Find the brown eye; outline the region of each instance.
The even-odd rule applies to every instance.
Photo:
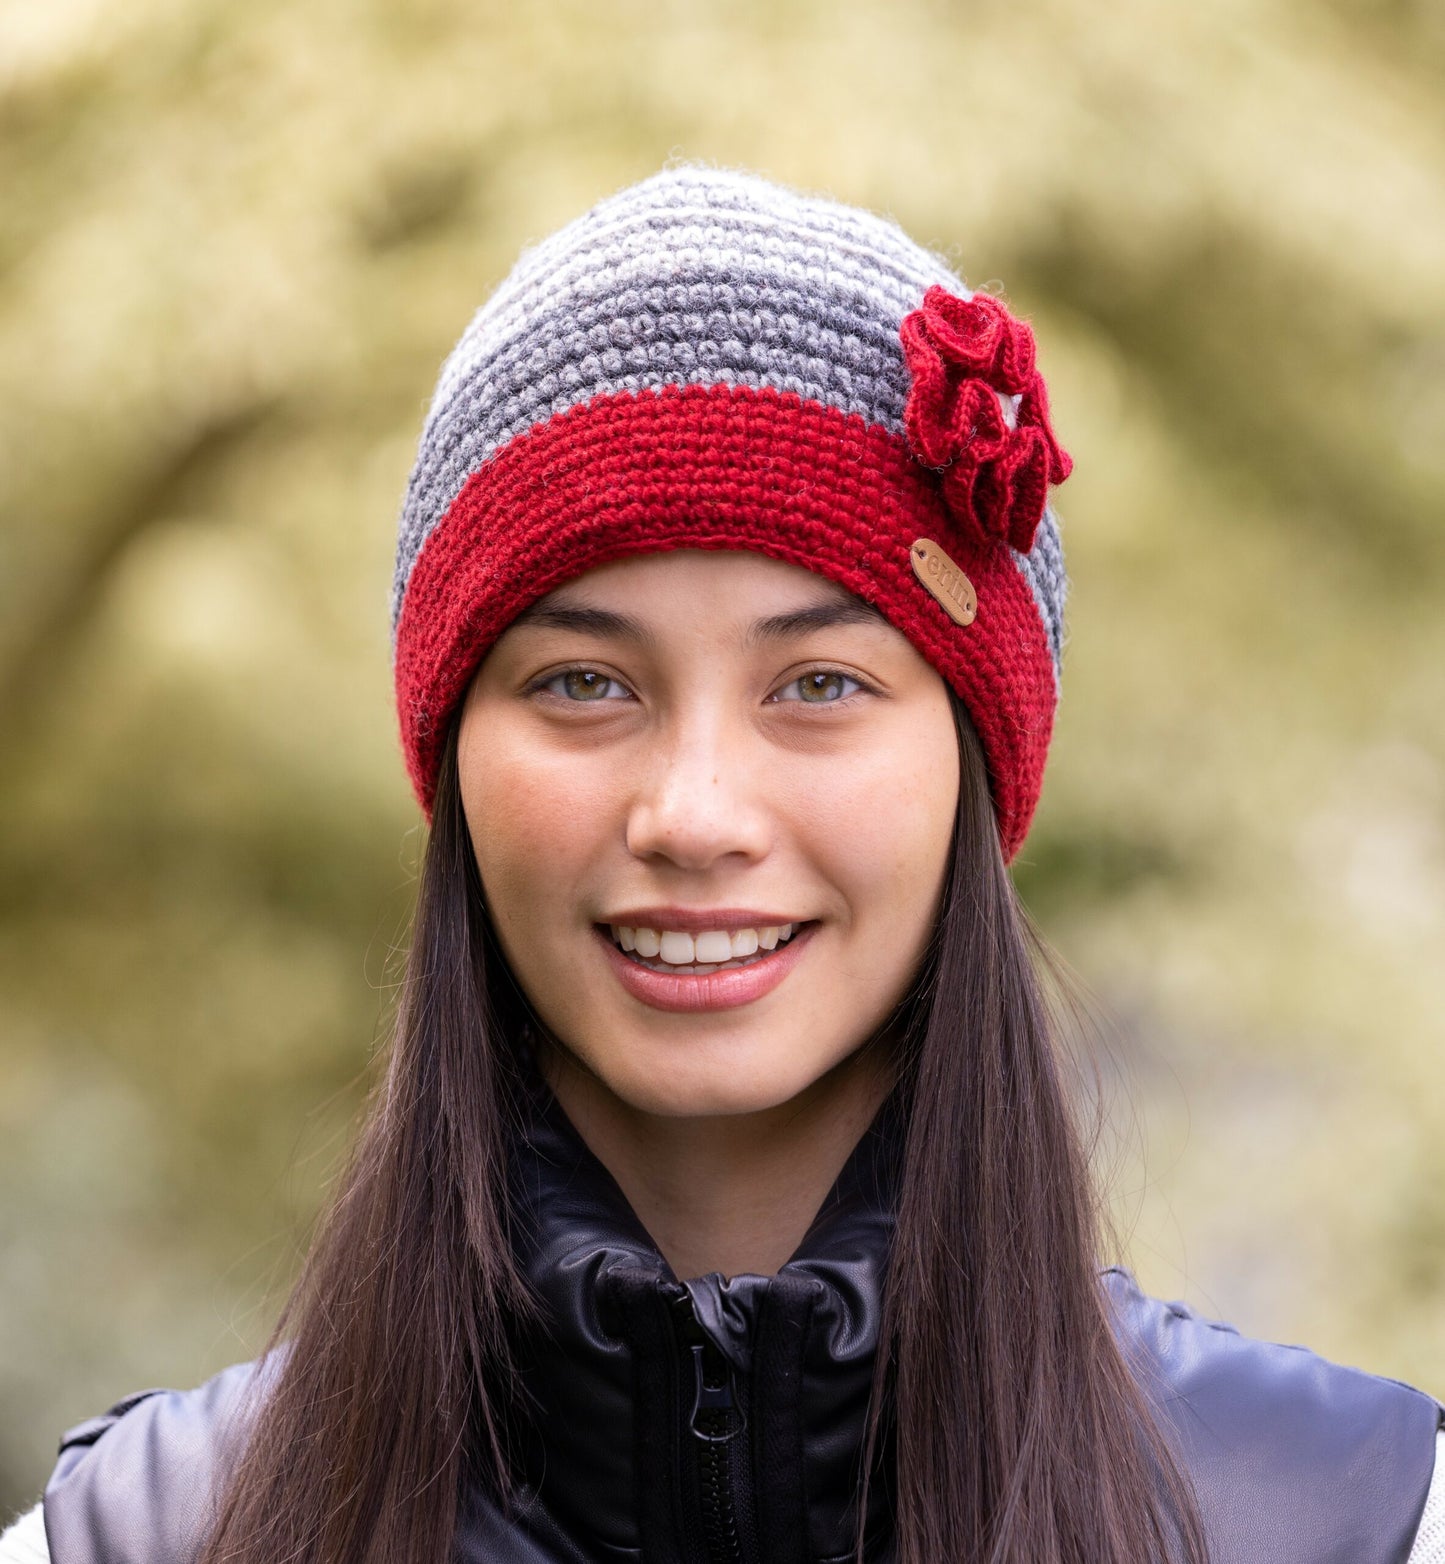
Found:
[[[800,681],[800,692],[804,700],[812,702],[830,702],[841,697],[844,692],[844,676],[836,673],[815,673],[803,677]]]
[[[801,676],[779,691],[775,699],[782,700],[793,699],[787,692],[797,689],[796,699],[809,704],[827,704],[839,701],[862,687],[858,680],[835,670],[817,670]]]
[[[618,682],[602,672],[593,669],[577,668],[568,670],[555,676],[543,687],[552,689],[566,698],[580,702],[595,702],[606,699],[614,699],[626,693]]]

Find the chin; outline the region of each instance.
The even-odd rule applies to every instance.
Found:
[[[637,1083],[634,1089],[617,1093],[636,1111],[660,1118],[713,1118],[747,1116],[780,1107],[798,1095],[799,1091],[763,1084],[740,1083],[735,1078],[722,1080],[695,1080],[674,1086],[659,1082]]]
[[[635,1070],[598,1071],[599,1079],[608,1090],[635,1111],[663,1118],[711,1118],[760,1114],[784,1107],[809,1091],[841,1061],[833,1059],[820,1060],[816,1069],[800,1068],[796,1056],[782,1070],[776,1057],[754,1064],[730,1051],[713,1060],[698,1053],[682,1063],[673,1058],[664,1066]]]

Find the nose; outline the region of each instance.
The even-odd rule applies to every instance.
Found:
[[[693,872],[711,869],[732,858],[742,864],[765,857],[771,842],[769,818],[762,794],[761,769],[746,736],[716,712],[694,710],[682,716],[658,737],[627,815],[626,844],[630,853],[641,859],[663,860]]]

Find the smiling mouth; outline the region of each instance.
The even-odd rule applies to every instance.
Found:
[[[811,925],[808,921],[727,931],[710,931],[697,934],[613,925],[599,925],[631,962],[653,971],[678,975],[702,975],[756,965],[786,946],[795,935]]]

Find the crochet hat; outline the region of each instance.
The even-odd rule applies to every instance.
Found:
[[[1045,491],[1068,475],[1069,460],[1053,439],[1031,331],[990,295],[969,292],[944,264],[884,218],[742,174],[685,166],[660,173],[608,199],[525,254],[472,321],[441,371],[402,509],[392,604],[396,689],[403,745],[416,794],[429,813],[446,727],[485,652],[523,607],[592,567],[624,557],[677,548],[756,551],[829,577],[879,608],[965,701],[988,757],[1003,852],[1013,858],[1036,807],[1057,699],[1065,580],[1058,529]]]

